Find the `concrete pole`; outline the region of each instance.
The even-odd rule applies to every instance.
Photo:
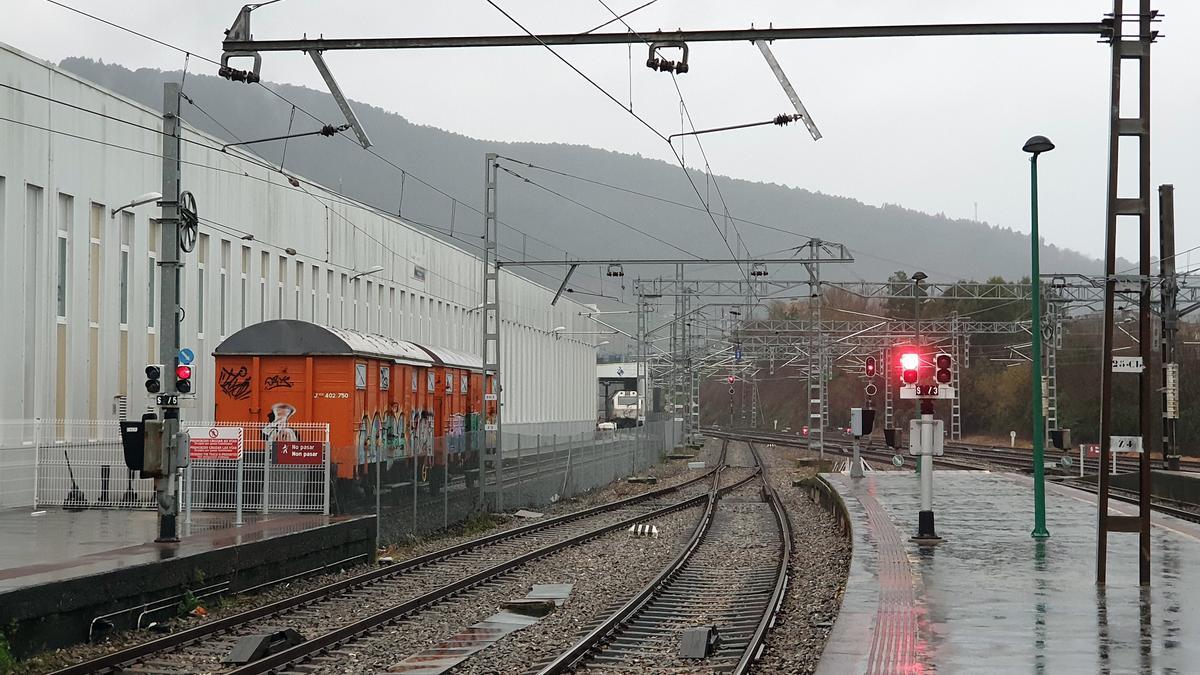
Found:
[[[163,365],[162,381],[163,393],[174,393],[176,389],[175,367],[180,344],[179,283],[182,264],[179,243],[180,153],[180,84],[168,81],[164,86],[162,156],[162,210],[160,224],[161,238],[159,260],[160,269],[159,308],[159,360]],[[161,411],[163,422],[163,477],[153,479],[159,516],[157,542],[179,542],[176,521],[179,510],[178,479],[174,453],[175,435],[179,428],[179,407],[163,407]]]

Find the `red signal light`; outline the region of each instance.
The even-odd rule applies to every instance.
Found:
[[[182,380],[190,379],[192,375],[192,370],[190,366],[181,364],[176,366],[175,373],[177,379],[184,379]]]
[[[902,381],[906,384],[915,384],[919,378],[918,369],[920,362],[920,357],[918,353],[914,352],[903,352],[900,357],[900,363],[902,371]]]

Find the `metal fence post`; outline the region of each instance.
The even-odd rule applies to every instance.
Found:
[[[270,487],[271,449],[272,441],[266,441],[263,445],[263,480],[261,512],[265,515],[269,513]]]
[[[418,488],[420,480],[420,472],[419,449],[414,447],[413,458],[412,487],[412,500],[410,534],[415,535],[417,531]],[[378,520],[379,514],[376,515]]]
[[[449,453],[450,449],[449,438],[443,443],[444,465],[447,468],[443,472],[443,484],[442,488],[443,500],[443,527],[448,527],[448,496],[450,480],[449,461]],[[465,463],[465,434],[463,440],[464,445],[460,450],[460,457]]]
[[[327,516],[330,514],[331,466],[331,458],[329,436],[329,423],[324,424],[324,434],[323,451],[324,455],[323,468],[323,514]]]
[[[186,499],[185,524],[190,526],[192,522],[192,508],[194,499],[193,486],[193,469],[189,461],[189,465],[185,468],[185,497]]]
[[[239,526],[243,524],[244,480],[243,476],[244,470],[244,452],[238,456],[236,467],[235,490],[235,500],[236,508],[235,525]]]
[[[41,462],[40,451],[40,435],[42,420],[41,418],[34,418],[34,495],[33,506],[36,508],[38,504]]]

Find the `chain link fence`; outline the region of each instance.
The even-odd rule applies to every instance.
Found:
[[[261,422],[221,423],[185,421],[185,427],[241,427],[243,436],[243,459],[194,459],[182,473],[181,516],[186,520],[192,511],[239,511],[257,513],[300,512],[346,514],[380,514],[380,542],[402,541],[462,522],[479,513],[541,507],[580,495],[646,469],[681,442],[679,422],[667,419],[635,428],[568,434],[504,433],[502,461],[491,455],[479,460],[485,432],[471,431],[434,439],[412,455],[401,452],[385,456],[377,443],[368,449],[353,479],[336,478],[337,466],[331,465],[328,427],[324,424],[291,424],[286,438]],[[111,420],[16,420],[0,422],[0,505],[57,508],[155,509],[153,481],[126,468],[118,423]]]
[[[154,481],[126,468],[118,422],[111,420],[34,420],[0,422],[0,497],[4,506],[17,506],[155,510]],[[182,473],[181,508],[185,510],[222,511],[329,513],[329,433],[327,424],[292,424],[282,430],[263,422],[225,423],[184,421],[184,428],[237,427],[243,431],[243,459],[193,459]]]
[[[482,472],[475,449],[483,446],[483,432],[473,432],[457,437],[435,439],[431,464],[422,464],[423,458],[405,458],[409,465],[400,467],[403,480],[389,482],[386,477],[397,472],[385,462],[382,472],[370,474],[355,492],[365,498],[354,504],[340,504],[342,512],[380,513],[380,539],[382,543],[398,542],[460,523],[477,513],[541,507],[575,497],[641,471],[658,462],[679,442],[679,425],[670,421],[652,421],[641,427],[579,434],[503,434],[502,462],[488,456]]]

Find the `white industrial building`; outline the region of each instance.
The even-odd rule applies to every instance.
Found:
[[[0,294],[0,418],[113,419],[125,409],[139,413],[146,405],[143,368],[158,359],[157,312],[158,208],[153,203],[110,214],[143,193],[161,190],[161,114],[12,48],[0,44],[0,82],[50,99],[0,88]],[[212,351],[225,337],[251,323],[282,317],[356,329],[465,352],[479,351],[482,262],[478,257],[391,217],[305,182],[295,187],[286,176],[236,152],[219,152],[222,141],[188,127],[184,133],[182,187],[195,195],[201,220],[198,246],[184,259],[182,344],[198,354],[197,408],[184,410],[185,418],[211,418],[214,386]],[[576,433],[594,428],[595,346],[569,333],[590,330],[583,306],[566,298],[551,307],[553,291],[506,272],[501,282],[503,415],[506,431]],[[382,271],[351,278],[378,265]]]

